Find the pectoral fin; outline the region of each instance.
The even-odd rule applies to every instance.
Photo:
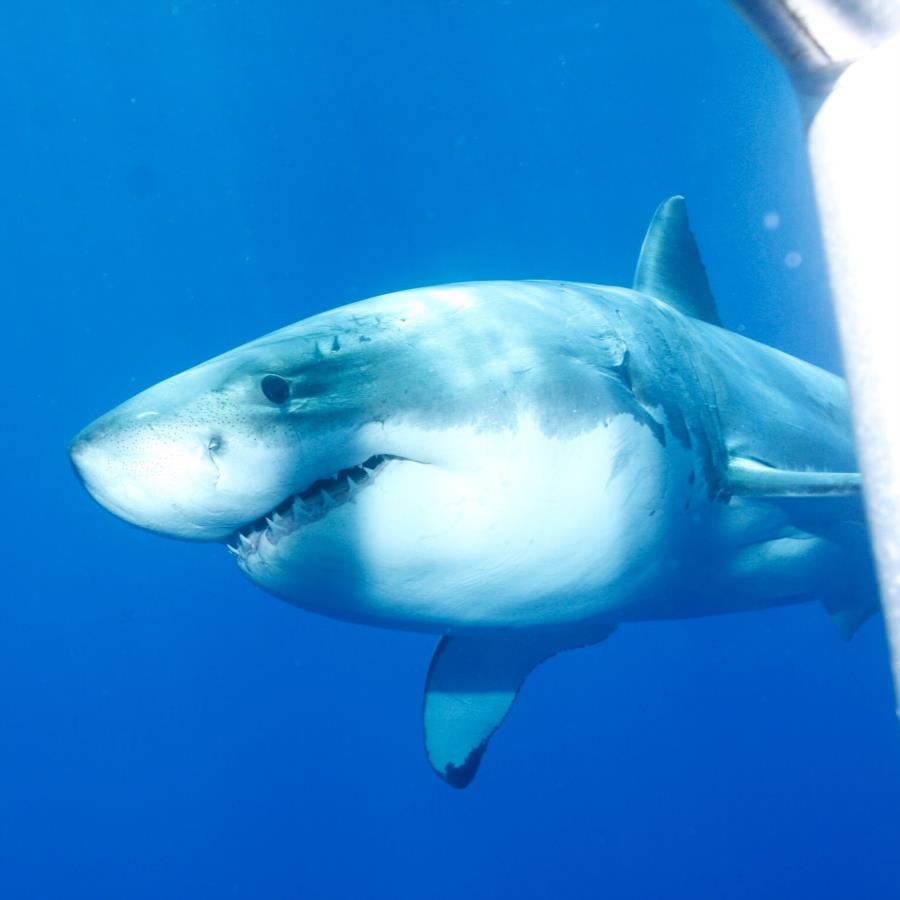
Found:
[[[833,578],[829,579],[828,589],[821,599],[841,637],[849,641],[862,624],[879,610],[879,597],[874,568],[872,564],[869,533],[864,523],[854,521],[837,523],[828,535],[836,554],[847,564],[840,567]]]
[[[861,489],[861,475],[855,472],[796,471],[776,468],[754,460],[733,457],[729,462],[727,474],[728,493],[732,495],[755,496],[810,497],[839,496],[859,493]]]
[[[593,626],[564,632],[508,632],[443,637],[436,648],[426,680],[423,715],[426,750],[432,767],[452,787],[465,788],[474,777],[490,739],[507,715],[525,678],[539,663],[561,651],[600,642],[612,632],[613,626]]]

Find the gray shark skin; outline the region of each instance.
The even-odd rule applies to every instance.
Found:
[[[662,203],[646,237],[633,289],[551,281],[467,283],[404,291],[327,311],[252,342],[148,389],[90,424],[71,444],[72,461],[87,490],[106,508],[131,523],[172,537],[226,543],[242,571],[262,588],[299,607],[349,621],[442,634],[426,683],[424,722],[428,758],[439,775],[456,788],[468,784],[529,671],[556,652],[602,641],[622,622],[730,613],[819,598],[846,635],[877,607],[843,381],[832,374],[722,328],[680,197]]]

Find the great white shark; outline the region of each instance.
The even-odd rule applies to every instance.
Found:
[[[646,234],[632,289],[557,281],[473,282],[403,291],[340,307],[276,331],[153,386],[99,418],[78,435],[69,449],[77,474],[97,502],[129,523],[175,538],[226,543],[241,570],[263,589],[299,607],[345,620],[441,635],[425,682],[424,725],[427,754],[436,772],[456,788],[468,784],[529,671],[556,652],[603,641],[621,623],[730,613],[820,599],[847,636],[878,606],[844,386],[840,377],[722,327],[681,197],[662,203]]]

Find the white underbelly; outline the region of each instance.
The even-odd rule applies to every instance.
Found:
[[[668,527],[688,491],[689,456],[663,446],[651,430],[628,415],[618,415],[607,424],[573,437],[549,437],[529,420],[520,421],[516,429],[477,434],[460,427],[432,439],[445,451],[441,459],[429,465],[406,462],[392,465],[352,504],[345,504],[298,539],[287,557],[254,578],[265,588],[297,605],[336,617],[399,628],[432,631],[487,628],[547,626],[617,615],[657,581]],[[383,432],[379,439],[386,452],[414,443],[409,434]]]

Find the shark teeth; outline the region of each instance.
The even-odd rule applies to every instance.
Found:
[[[261,540],[265,538],[267,544],[274,547],[285,537],[293,533],[303,526],[322,518],[335,508],[353,499],[359,491],[369,485],[376,476],[390,461],[399,458],[385,454],[379,454],[369,458],[359,465],[339,471],[330,477],[319,479],[305,489],[288,497],[272,511],[240,529],[227,544],[229,552],[242,563],[259,550]]]

